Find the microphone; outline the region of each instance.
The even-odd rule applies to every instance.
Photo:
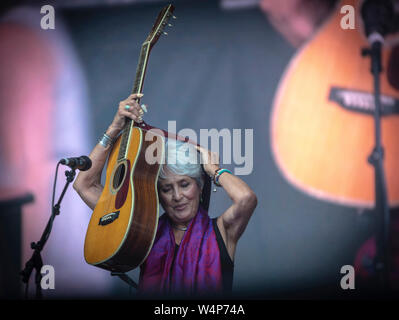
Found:
[[[389,33],[394,32],[395,25],[394,20],[395,17],[393,4],[391,0],[365,0],[362,6],[361,11],[362,18],[364,23],[366,36],[368,37],[371,44],[378,42],[383,42],[383,37]]]
[[[60,161],[61,164],[69,166],[72,169],[78,169],[81,171],[85,171],[91,168],[92,164],[92,163],[89,157],[85,156],[81,156],[79,157],[64,158],[62,159]]]

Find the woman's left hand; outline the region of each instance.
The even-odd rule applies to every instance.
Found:
[[[214,175],[216,170],[219,169],[219,154],[215,152],[212,152],[206,149],[199,146],[195,146],[198,151],[200,152],[201,156],[202,162],[204,169],[209,176],[213,178]]]

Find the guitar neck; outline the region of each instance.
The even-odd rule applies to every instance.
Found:
[[[132,92],[133,94],[142,93],[143,84],[147,67],[149,55],[152,48],[157,41],[163,31],[163,29],[166,25],[174,10],[174,6],[170,4],[161,10],[152,28],[150,33],[145,41],[142,46],[138,63],[136,71],[136,75]],[[121,161],[127,158],[128,147],[131,134],[134,125],[134,121],[127,118],[125,126],[123,130],[121,142],[118,157],[118,161]]]
[[[142,47],[136,71],[136,75],[132,92],[132,94],[138,93],[142,93],[143,84],[147,67],[150,50],[150,43],[145,41]],[[118,161],[121,161],[127,158],[128,144],[131,132],[135,122],[128,118],[126,120],[125,127],[122,135],[120,148],[118,156]]]
[[[148,60],[150,52],[150,42],[144,42],[142,46],[141,52],[136,71],[136,76],[134,84],[132,93],[140,93],[142,90],[144,80],[147,67]]]

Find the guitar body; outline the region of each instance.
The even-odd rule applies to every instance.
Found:
[[[85,240],[84,255],[87,263],[112,271],[125,272],[134,269],[142,263],[150,251],[156,234],[159,209],[159,205],[157,189],[157,184],[160,166],[164,151],[164,141],[162,137],[133,126],[130,140],[128,144],[127,158],[118,162],[118,152],[121,142],[121,136],[116,142],[109,156],[104,189],[91,217]],[[145,158],[145,153],[149,145],[159,151],[156,155],[157,162],[149,165]],[[145,141],[152,137],[154,141]]]
[[[373,80],[370,70],[370,57],[360,57],[361,49],[369,46],[364,35],[360,17],[356,16],[356,29],[342,29],[340,23],[343,16],[339,9],[346,4],[354,6],[356,14],[360,12],[359,1],[344,0],[340,4],[337,10],[321,28],[311,41],[301,48],[289,65],[281,81],[274,101],[271,119],[271,140],[273,156],[283,176],[296,187],[312,196],[333,202],[356,207],[374,207],[374,170],[367,160],[375,145],[373,112],[374,108],[373,87]],[[381,93],[383,97],[383,116],[381,121],[382,143],[385,151],[384,166],[390,206],[397,206],[399,202],[399,122],[398,105],[399,91],[390,84],[387,75],[387,67],[391,52],[391,48],[385,48],[382,54]]]

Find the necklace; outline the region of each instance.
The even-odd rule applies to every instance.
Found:
[[[187,227],[183,227],[181,228],[172,224],[172,227],[178,230],[185,231],[187,230]]]

